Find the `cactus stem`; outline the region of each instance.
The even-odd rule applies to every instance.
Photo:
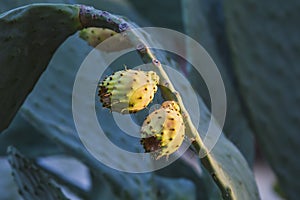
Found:
[[[177,102],[180,108],[183,115],[184,123],[186,126],[186,132],[188,137],[192,142],[193,147],[196,149],[199,156],[203,165],[213,177],[213,179],[216,183],[221,191],[224,199],[234,199],[231,192],[230,193],[231,189],[226,183],[223,179],[219,178],[218,170],[213,158],[207,150],[196,128],[192,122],[186,109],[183,103],[182,99],[180,95],[175,89],[170,80],[167,74],[164,70],[160,62],[154,55],[144,42],[139,38],[138,34],[133,30],[125,35],[132,45],[136,47],[136,49],[142,60],[146,64],[153,63],[153,71],[157,73],[160,78],[160,86],[162,94],[165,100],[173,100]],[[103,12],[98,11],[91,7],[81,6],[80,11],[80,17],[82,25],[85,27],[89,26],[109,28],[119,33],[127,30],[131,25],[119,17],[112,15],[108,13],[104,16],[98,14]],[[108,27],[106,19],[111,18],[111,22]]]

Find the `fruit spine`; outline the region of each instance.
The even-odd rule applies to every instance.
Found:
[[[155,159],[158,159],[164,156],[168,157],[171,154],[178,150],[184,139],[185,135],[185,128],[182,116],[180,113],[180,109],[177,103],[173,101],[165,101],[159,109],[151,113],[145,120],[142,126],[141,131],[141,144],[144,146],[145,152],[151,152]]]
[[[105,108],[109,108],[113,111],[124,113],[134,113],[143,109],[153,100],[155,92],[157,91],[157,85],[159,82],[159,76],[155,72],[151,71],[146,71],[148,72],[137,70],[125,69],[117,72],[104,79],[99,85],[99,92],[100,100]]]

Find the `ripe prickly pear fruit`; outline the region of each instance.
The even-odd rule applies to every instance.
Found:
[[[109,108],[113,111],[124,113],[134,113],[143,109],[153,100],[155,92],[157,91],[157,85],[159,82],[159,76],[155,72],[151,71],[146,72],[137,70],[125,70],[119,71],[104,79],[99,85],[99,92],[100,100],[105,108]]]
[[[171,154],[178,150],[184,139],[185,133],[185,128],[179,106],[176,102],[172,101],[165,101],[159,109],[151,113],[145,120],[142,126],[141,131],[141,138],[142,136],[141,142],[146,152],[151,152],[155,159],[158,159],[164,156],[168,157]]]
[[[88,44],[93,47],[97,47],[100,50],[107,52],[112,52],[119,51],[133,47],[133,46],[127,37],[126,37],[121,34],[109,29],[103,28],[93,27],[89,27],[91,28],[86,28],[80,31],[79,35],[83,40],[87,41]],[[110,38],[109,42],[102,43],[104,41]],[[101,43],[101,46],[97,46]]]
[[[86,28],[80,31],[79,36],[83,39],[87,41],[89,45],[95,47],[100,43],[107,39],[108,38],[113,36],[118,33],[115,32],[115,31],[109,29],[93,27],[89,27],[91,28]]]

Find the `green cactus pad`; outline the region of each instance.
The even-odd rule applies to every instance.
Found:
[[[58,4],[56,5],[40,5],[36,4],[23,7],[4,13],[0,17],[0,65],[1,77],[0,86],[1,102],[2,108],[0,112],[0,130],[5,129],[28,94],[31,90],[41,74],[45,69],[55,50],[68,36],[74,34],[81,26],[78,16],[79,10],[79,6],[71,6]]]
[[[183,9],[184,23],[186,34],[198,41],[210,55],[216,64],[221,74],[226,90],[227,101],[228,101],[227,105],[226,118],[224,126],[224,133],[239,149],[248,162],[251,167],[254,161],[254,151],[255,151],[253,130],[251,129],[246,113],[242,104],[239,100],[241,95],[237,88],[232,71],[232,65],[228,43],[225,31],[223,11],[218,8],[222,7],[222,1],[218,0],[203,1],[183,0]],[[201,83],[200,85],[201,75],[193,71],[189,71],[189,79],[208,107],[210,107],[211,99],[207,92],[206,85]],[[191,49],[189,44],[187,44],[187,53]],[[193,18],[196,20],[189,20]]]
[[[62,150],[52,141],[40,134],[40,132],[35,128],[34,128],[32,124],[26,120],[21,116],[21,112],[18,112],[10,125],[0,136],[0,156],[4,156],[7,154],[7,150],[8,146],[12,145],[19,149],[23,153],[30,157],[34,157],[47,156],[53,155],[62,154]]]
[[[12,174],[16,183],[19,187],[19,191],[20,196],[22,196],[24,200],[41,200],[39,199],[48,200],[55,200],[53,199],[68,200],[62,192],[48,175],[40,169],[28,159],[21,154],[13,146],[9,146],[7,151],[9,156],[8,161],[12,168]]]
[[[0,131],[4,130],[9,124],[19,108],[36,83],[40,76],[46,68],[55,51],[68,37],[84,27],[96,26],[98,27],[109,28],[116,32],[121,32],[129,28],[128,24],[122,19],[107,12],[96,10],[94,8],[86,6],[59,4],[33,4],[9,11],[0,15],[0,67],[1,75],[0,86],[1,102],[2,108],[0,112]]]
[[[256,1],[248,0],[242,1],[234,0],[224,1],[225,18],[226,18],[227,33],[233,59],[233,72],[236,76],[243,102],[245,106],[247,115],[254,131],[257,141],[264,156],[269,162],[277,176],[279,184],[288,199],[298,199],[300,195],[300,175],[299,171],[300,167],[300,163],[299,156],[297,152],[300,145],[300,92],[299,88],[300,84],[300,39],[299,18],[300,2],[297,0],[291,0],[286,3],[279,1]]]

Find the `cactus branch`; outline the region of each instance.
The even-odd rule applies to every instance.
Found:
[[[167,74],[164,70],[161,64],[155,57],[148,48],[144,47],[144,50],[138,50],[144,62],[146,61],[152,60],[152,62],[156,72],[160,77],[161,85],[162,85],[161,90],[163,95],[166,100],[172,100],[177,101],[180,107],[183,118],[186,125],[186,133],[188,137],[191,141],[193,146],[197,151],[197,152],[200,157],[201,162],[203,165],[209,172],[221,191],[224,199],[234,199],[230,193],[231,189],[223,180],[218,177],[217,170],[215,170],[215,166],[212,159],[205,146],[202,140],[198,131],[194,125],[184,105],[181,97],[179,93],[175,89],[170,80]]]
[[[153,70],[159,75],[160,79],[160,83],[163,87],[162,89],[162,93],[165,99],[170,100],[174,100],[179,104],[186,126],[186,133],[188,137],[192,142],[192,145],[195,147],[203,165],[209,172],[221,191],[224,199],[235,199],[232,195],[230,187],[223,179],[219,178],[218,170],[216,169],[216,165],[213,161],[213,159],[207,150],[204,144],[185,107],[183,103],[182,99],[180,95],[175,89],[170,80],[167,74],[164,70],[159,60],[157,60],[155,56],[147,46],[144,41],[142,41],[136,32],[133,30],[128,34],[124,35],[135,47],[142,59],[145,64],[152,63],[153,65]],[[81,18],[81,22],[84,27],[92,26],[97,27],[104,27],[103,21],[106,21],[106,28],[110,28],[115,31],[120,33],[130,28],[129,24],[121,18],[105,12],[104,16],[102,11],[98,11],[93,8],[89,7],[81,6],[80,12]]]

